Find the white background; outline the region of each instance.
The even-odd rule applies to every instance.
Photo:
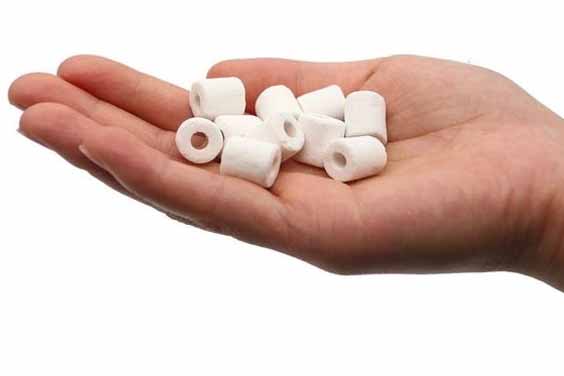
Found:
[[[0,105],[0,202],[0,375],[15,375],[394,375],[563,374],[564,294],[532,279],[507,273],[424,276],[397,275],[346,277],[331,275],[287,256],[185,226],[107,189],[85,173],[69,167],[59,156],[30,142],[15,132],[20,112],[3,101]],[[485,2],[322,1],[230,1],[137,2],[21,1],[0,2],[0,89],[6,92],[11,80],[28,71],[55,71],[62,59],[81,52],[107,56],[185,87],[202,76],[213,62],[232,57],[274,56],[323,61],[369,58],[398,53],[411,53],[453,59],[486,66],[509,76],[559,114],[564,115],[563,87],[562,14],[555,2]]]

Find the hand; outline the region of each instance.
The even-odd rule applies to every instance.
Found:
[[[564,229],[564,121],[503,76],[475,66],[426,58],[401,56],[359,62],[326,64],[267,59],[227,61],[214,66],[208,76],[238,76],[246,83],[248,111],[252,113],[255,99],[264,88],[276,84],[287,85],[298,95],[336,82],[346,93],[363,88],[381,93],[388,102],[388,166],[383,174],[347,185],[328,179],[323,171],[291,161],[284,164],[276,184],[270,191],[236,178],[219,176],[217,163],[194,167],[180,157],[174,145],[174,132],[182,121],[190,116],[187,91],[101,57],[77,56],[62,63],[57,76],[31,73],[16,80],[9,91],[10,102],[24,110],[19,130],[26,136],[42,144],[114,188],[190,224],[284,252],[328,270],[344,274],[380,272],[431,272],[509,270],[531,274],[564,290],[564,253],[561,242]]]

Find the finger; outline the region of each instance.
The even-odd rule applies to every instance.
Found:
[[[44,103],[32,105],[22,114],[18,131],[28,138],[56,152],[73,165],[86,171],[96,178],[117,191],[132,198],[145,203],[142,198],[129,191],[114,179],[112,175],[88,159],[79,150],[79,146],[87,136],[98,128],[111,128],[98,123],[69,107],[56,103]],[[205,166],[208,171],[217,171],[217,164],[212,163]]]
[[[67,81],[83,89],[98,98],[123,109],[163,129],[175,131],[184,120],[191,116],[188,100],[189,96],[188,91],[176,86],[135,70],[124,65],[102,57],[87,55],[79,55],[65,60],[58,69],[58,75]]]
[[[286,238],[281,214],[283,209],[279,201],[268,191],[248,182],[236,178],[226,177],[192,166],[172,160],[160,152],[149,147],[122,130],[109,128],[99,128],[85,139],[80,149],[94,162],[112,174],[116,180],[136,195],[172,214],[198,223],[200,226],[256,244],[279,248]]]
[[[29,107],[22,115],[20,121],[20,126],[19,131],[25,136],[56,152],[73,165],[88,172],[112,188],[124,194],[128,194],[126,190],[107,172],[86,158],[79,152],[78,147],[81,143],[85,133],[91,129],[102,126],[83,116],[79,113],[63,105],[52,103],[42,103]]]
[[[339,85],[346,94],[359,89],[370,76],[378,65],[379,60],[372,60],[343,63],[314,63],[280,59],[262,59],[231,60],[218,63],[209,70],[208,77],[212,78],[216,77],[235,76],[241,78],[245,84],[247,99],[247,112],[254,113],[254,104],[258,95],[265,89],[270,86],[281,84],[289,87],[296,96],[333,84]]]
[[[180,159],[180,155],[174,143],[174,132],[163,130],[115,106],[97,98],[91,94],[56,76],[42,73],[26,74],[13,82],[8,93],[10,102],[20,108],[25,109],[38,103],[45,102],[59,103],[70,107],[95,121],[99,124],[124,128],[152,147],[160,150],[175,158]]]

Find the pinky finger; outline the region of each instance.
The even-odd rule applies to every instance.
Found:
[[[86,171],[96,178],[117,191],[130,196],[129,192],[122,186],[106,171],[87,159],[78,149],[86,132],[102,126],[94,121],[82,115],[76,111],[64,105],[53,103],[39,103],[28,108],[22,114],[18,131],[24,136],[57,153],[73,165]]]
[[[206,229],[232,236],[252,243],[279,249],[285,246],[286,236],[283,204],[270,192],[251,183],[234,178],[222,176],[212,171],[173,160],[163,153],[146,145],[124,130],[106,127],[89,132],[80,149],[89,159],[111,174],[117,181],[140,198],[176,217],[195,224]]]

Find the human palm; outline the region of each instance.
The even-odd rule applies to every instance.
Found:
[[[210,70],[209,77],[240,76],[247,89],[247,111],[252,113],[256,97],[265,87],[284,83],[298,95],[331,84],[338,84],[346,93],[361,89],[375,90],[385,96],[388,106],[388,165],[382,174],[346,185],[328,178],[322,170],[289,161],[283,164],[278,180],[270,191],[234,177],[219,176],[217,163],[201,166],[191,165],[180,157],[174,142],[175,129],[190,115],[187,91],[109,60],[91,56],[78,56],[63,62],[57,76],[33,73],[17,79],[9,90],[10,102],[25,110],[20,127],[22,133],[48,147],[112,187],[188,223],[288,253],[326,269],[342,273],[389,272],[429,272],[483,270],[517,270],[538,276],[562,288],[564,277],[550,274],[552,264],[563,262],[557,239],[562,228],[556,219],[562,198],[560,184],[564,176],[562,120],[509,80],[493,72],[470,65],[413,56],[402,56],[351,63],[322,64],[270,59],[237,60],[220,63]]]

